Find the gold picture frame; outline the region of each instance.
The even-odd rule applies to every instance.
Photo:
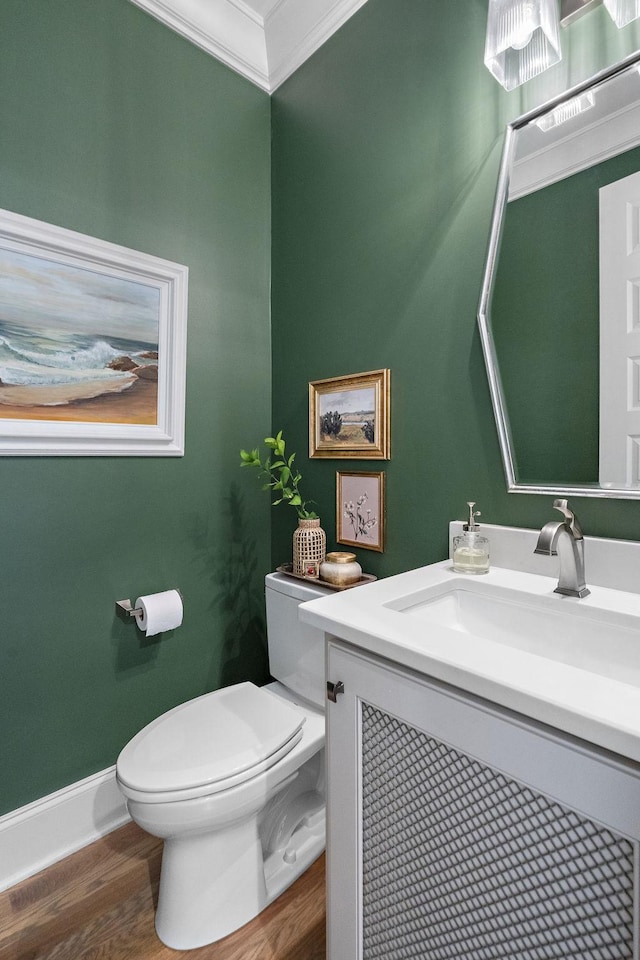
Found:
[[[390,369],[383,369],[369,372],[309,382],[309,457],[315,458],[390,459]]]
[[[356,548],[363,548],[379,552],[384,552],[385,534],[384,472],[336,472],[336,541]]]

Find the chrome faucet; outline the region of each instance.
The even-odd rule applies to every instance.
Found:
[[[563,514],[564,521],[551,521],[542,526],[534,553],[551,556],[558,555],[560,568],[558,584],[554,592],[568,596],[583,598],[591,593],[585,583],[584,552],[584,538],[577,519],[566,499],[556,499],[553,504],[554,508]]]

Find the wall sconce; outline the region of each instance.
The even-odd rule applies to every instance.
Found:
[[[566,26],[578,17],[602,3],[618,27],[622,27],[640,17],[640,0],[559,0],[509,0],[489,0],[488,18],[484,61],[486,66],[506,90],[511,90],[538,75],[561,59],[560,24]]]
[[[604,5],[610,15],[618,28],[622,28],[640,17],[640,0],[604,0]]]
[[[560,0],[560,19],[563,26],[568,25],[583,14],[604,3],[605,8],[618,28],[622,28],[640,17],[640,0]]]
[[[561,59],[559,28],[559,13],[557,0],[489,0],[489,6],[484,63],[506,90],[511,90],[536,76]]]

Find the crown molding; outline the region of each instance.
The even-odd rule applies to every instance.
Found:
[[[245,4],[233,3],[228,0],[211,0],[207,3],[195,0],[129,0],[134,4],[186,39],[266,91],[270,92],[270,85],[263,23],[247,13]]]
[[[367,1],[365,0],[277,0],[262,17],[248,0],[129,0],[134,4],[186,39],[266,91],[270,94],[307,59]]]
[[[264,27],[264,17],[257,12],[251,5],[243,0],[227,0],[233,6],[241,13],[249,19],[252,20],[262,28]]]
[[[325,43],[368,0],[306,0],[305,4],[297,0],[281,0],[270,13],[265,24],[265,31],[269,68],[270,92],[274,91]]]

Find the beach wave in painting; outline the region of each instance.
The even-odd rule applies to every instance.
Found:
[[[0,321],[0,404],[57,406],[128,390],[137,382],[141,373],[146,380],[157,379],[157,344],[112,337],[93,337],[83,334],[57,331],[50,333]]]
[[[158,423],[158,367],[160,295],[159,287],[73,263],[0,247],[0,419],[145,424]]]

